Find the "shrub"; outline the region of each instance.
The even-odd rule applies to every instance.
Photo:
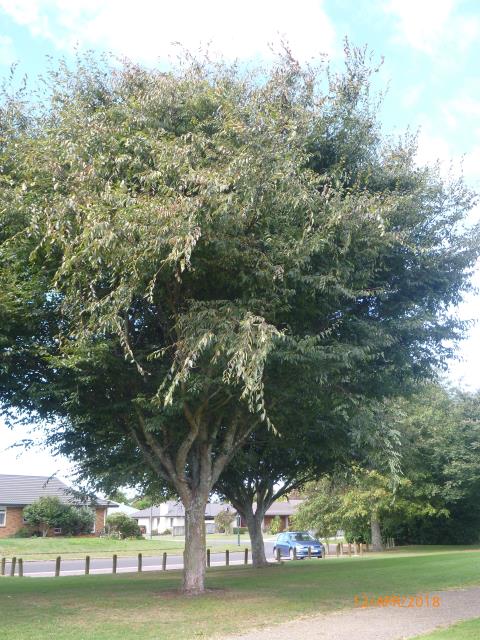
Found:
[[[160,535],[171,535],[172,533],[171,529],[167,529],[169,528],[165,529],[163,532],[162,531]]]
[[[229,533],[231,530],[231,526],[236,517],[234,513],[233,513],[228,510],[223,510],[218,513],[215,517],[215,523],[218,533]]]
[[[76,535],[84,533],[89,533],[92,531],[95,519],[95,515],[90,507],[78,507],[62,503],[57,497],[42,497],[24,509],[23,514],[26,523],[31,527],[40,530],[43,537],[48,534],[49,529],[56,528],[61,528],[63,535]]]
[[[275,535],[278,534],[281,530],[281,520],[279,516],[277,516],[273,518],[271,522],[268,530],[271,535]]]
[[[242,535],[246,533],[247,533],[248,530],[247,527],[243,527],[237,528],[239,527],[235,527],[232,529],[232,533],[237,536],[238,532]]]
[[[129,538],[142,538],[139,526],[134,520],[124,513],[115,513],[107,517],[106,524],[106,532],[109,537],[117,537],[122,539]]]
[[[17,531],[13,534],[10,535],[9,538],[25,538],[34,537],[35,535],[36,534],[32,532],[32,530],[26,527],[22,527]]]

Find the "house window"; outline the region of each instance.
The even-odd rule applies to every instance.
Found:
[[[60,527],[56,527],[53,529],[53,533],[56,535],[60,535],[62,533],[62,529]]]
[[[4,506],[0,506],[0,527],[5,527],[6,525],[6,507]]]

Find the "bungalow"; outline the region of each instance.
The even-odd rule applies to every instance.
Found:
[[[136,512],[131,517],[136,520],[142,531],[146,535],[156,535],[169,531],[174,535],[184,535],[185,531],[185,511],[183,505],[177,501],[170,500],[157,506],[153,506]],[[229,510],[233,513],[236,513],[232,506],[226,503],[207,503],[205,513],[205,524],[207,533],[215,533],[215,525],[214,518],[220,511]]]
[[[131,517],[136,520],[144,534],[150,535],[151,530],[153,535],[161,534],[168,530],[174,535],[184,535],[185,527],[185,513],[183,505],[179,502],[171,500],[159,505],[144,509],[132,514]],[[280,521],[280,529],[283,531],[291,526],[292,517],[303,500],[275,501],[266,512],[263,521],[262,528],[265,532],[270,526],[273,518],[278,517]],[[216,533],[214,518],[220,511],[228,510],[236,515],[236,510],[229,503],[207,503],[205,514],[206,533]],[[242,528],[247,525],[242,517],[241,524]]]
[[[5,538],[14,534],[24,526],[23,509],[37,500],[41,497],[57,497],[64,503],[76,505],[89,506],[95,511],[95,522],[93,532],[97,536],[104,530],[107,507],[111,505],[109,501],[98,498],[85,502],[76,498],[74,492],[58,479],[54,477],[40,476],[8,475],[0,474],[0,538]]]

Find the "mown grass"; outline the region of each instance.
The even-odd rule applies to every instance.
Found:
[[[170,552],[182,552],[184,547],[183,539],[178,541],[138,539],[120,540],[105,538],[84,538],[80,537],[64,538],[60,537],[50,538],[42,538],[8,538],[0,541],[0,556],[13,557],[11,556],[21,557],[25,560],[44,560],[53,559],[58,555],[62,555],[69,559],[81,558],[88,554],[92,557],[106,557],[114,553],[120,556],[130,556],[140,552],[146,555],[156,555],[165,551]]]
[[[415,640],[478,640],[480,637],[480,618],[475,618],[475,619],[464,621],[442,629],[423,635],[416,637]]]
[[[165,640],[221,637],[250,628],[325,611],[354,606],[354,596],[406,595],[463,586],[480,584],[480,551],[467,552],[449,552],[401,557],[396,556],[290,562],[260,570],[240,567],[212,569],[208,572],[207,585],[210,590],[200,597],[184,597],[179,592],[181,572],[151,573],[109,576],[84,576],[53,579],[23,578],[0,578],[0,616],[4,637],[20,640],[45,640],[53,637],[57,640],[123,640],[134,635],[146,640],[155,639]]]
[[[0,540],[0,557],[20,557],[26,560],[51,560],[61,555],[68,559],[84,558],[87,554],[94,558],[108,557],[114,554],[121,556],[132,556],[140,552],[146,555],[160,555],[164,552],[182,554],[184,547],[184,538],[158,537],[151,539],[139,539],[119,540],[106,538],[58,537],[45,538],[37,537],[35,538],[8,538]],[[216,552],[221,552],[228,548],[232,551],[237,550],[236,541],[231,537],[212,536],[207,538],[207,544]],[[248,537],[242,536],[240,549],[250,546]]]

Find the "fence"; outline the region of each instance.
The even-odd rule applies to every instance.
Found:
[[[0,563],[0,576],[12,576],[24,577],[24,572],[32,575],[39,574],[43,575],[47,573],[59,578],[62,574],[62,556],[57,556],[54,560],[42,561],[43,564],[50,563],[51,571],[29,572],[22,558],[10,557],[12,558],[2,557]],[[246,565],[250,564],[249,557],[250,549],[238,550],[227,550],[223,552],[213,552],[222,559],[212,562],[212,551],[209,547],[206,551],[206,565],[209,569],[213,564],[217,565],[230,566],[231,564]],[[333,544],[325,543],[325,552],[323,559],[338,557],[361,557],[370,550],[368,544],[337,543]],[[123,558],[131,563],[136,561],[136,570],[139,574],[145,570],[159,570],[166,571],[168,564],[168,556],[165,551],[161,556],[145,556],[139,552],[136,558],[128,557]],[[95,559],[105,564],[108,560],[108,566],[96,567],[95,572],[118,574],[120,568],[125,572],[129,571],[134,572],[135,566],[120,567],[118,554],[112,554],[111,562],[108,558],[99,558]],[[84,559],[83,569],[65,570],[63,575],[72,573],[89,575],[91,571],[91,557],[87,554]],[[389,538],[384,546],[388,549],[395,547],[395,542],[393,538]],[[280,549],[276,549],[275,560],[279,563],[286,558],[280,554]],[[144,564],[152,559],[158,559],[158,564]],[[171,568],[182,568],[181,564],[175,563]],[[81,564],[83,560],[76,559],[69,561]],[[306,558],[312,559],[311,547]],[[294,549],[293,560],[298,558]],[[179,558],[178,554],[173,554],[173,558]],[[235,560],[234,555],[240,556]]]

